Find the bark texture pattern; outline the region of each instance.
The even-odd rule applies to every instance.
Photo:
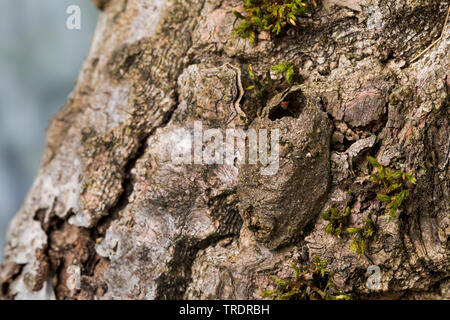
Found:
[[[450,225],[450,126],[449,122],[450,56],[450,27],[445,31],[443,39],[413,64],[409,62],[441,34],[449,1],[323,0],[315,14],[300,19],[297,26],[274,38],[262,31],[254,46],[230,34],[237,21],[232,11],[240,9],[241,0],[112,0],[95,2],[102,10],[90,52],[75,88],[63,109],[52,119],[47,134],[47,146],[38,175],[22,207],[11,224],[0,275],[1,293],[5,298],[66,299],[259,299],[262,290],[274,287],[270,276],[293,277],[291,262],[306,265],[315,254],[328,261],[327,270],[334,278],[338,290],[357,298],[450,298],[450,270],[449,247]],[[225,136],[227,128],[276,128],[280,130],[280,169],[275,176],[260,175],[260,167],[237,162],[211,165],[176,164],[170,158],[174,147],[182,150],[190,140],[176,130],[183,128],[193,133],[195,120]],[[413,171],[418,181],[397,219],[389,219],[374,190],[366,157],[373,154],[385,167]],[[351,208],[350,225],[360,226],[367,216],[376,217],[378,241],[370,244],[361,259],[348,249],[352,238],[327,235],[321,213],[330,206]],[[273,64],[285,61],[293,61],[301,84],[289,102],[294,109],[286,113],[270,99],[287,88],[280,76],[267,72]],[[244,89],[252,83],[246,71],[249,64],[264,83],[272,83],[262,100]],[[381,267],[381,288],[375,292],[366,287],[366,268],[372,264]],[[262,118],[258,111],[266,105],[279,109]]]

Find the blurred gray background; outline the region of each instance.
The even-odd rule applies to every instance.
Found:
[[[8,223],[18,210],[37,172],[45,143],[45,130],[48,125],[50,116],[58,111],[64,104],[75,83],[84,58],[87,56],[91,37],[94,31],[98,13],[90,0],[0,0],[0,7],[0,263],[3,258],[3,249]],[[66,21],[69,16],[65,10],[71,5],[78,5],[81,9],[81,30],[67,30]]]

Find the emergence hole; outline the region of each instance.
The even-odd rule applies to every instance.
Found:
[[[293,92],[287,95],[283,102],[282,102],[275,108],[271,111],[268,118],[272,121],[286,117],[290,117],[297,118],[299,117],[303,106],[305,101],[303,96],[298,90],[297,92]]]

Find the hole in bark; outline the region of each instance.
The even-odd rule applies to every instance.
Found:
[[[300,92],[292,92],[286,96],[284,100],[276,107],[272,110],[269,115],[269,119],[272,121],[286,117],[290,117],[297,118],[299,117],[303,106],[304,106],[304,100]]]

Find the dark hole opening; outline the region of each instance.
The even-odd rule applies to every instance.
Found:
[[[293,92],[288,94],[282,102],[269,113],[269,119],[272,121],[286,117],[290,117],[297,118],[299,117],[303,106],[304,106],[304,98],[300,92]]]

